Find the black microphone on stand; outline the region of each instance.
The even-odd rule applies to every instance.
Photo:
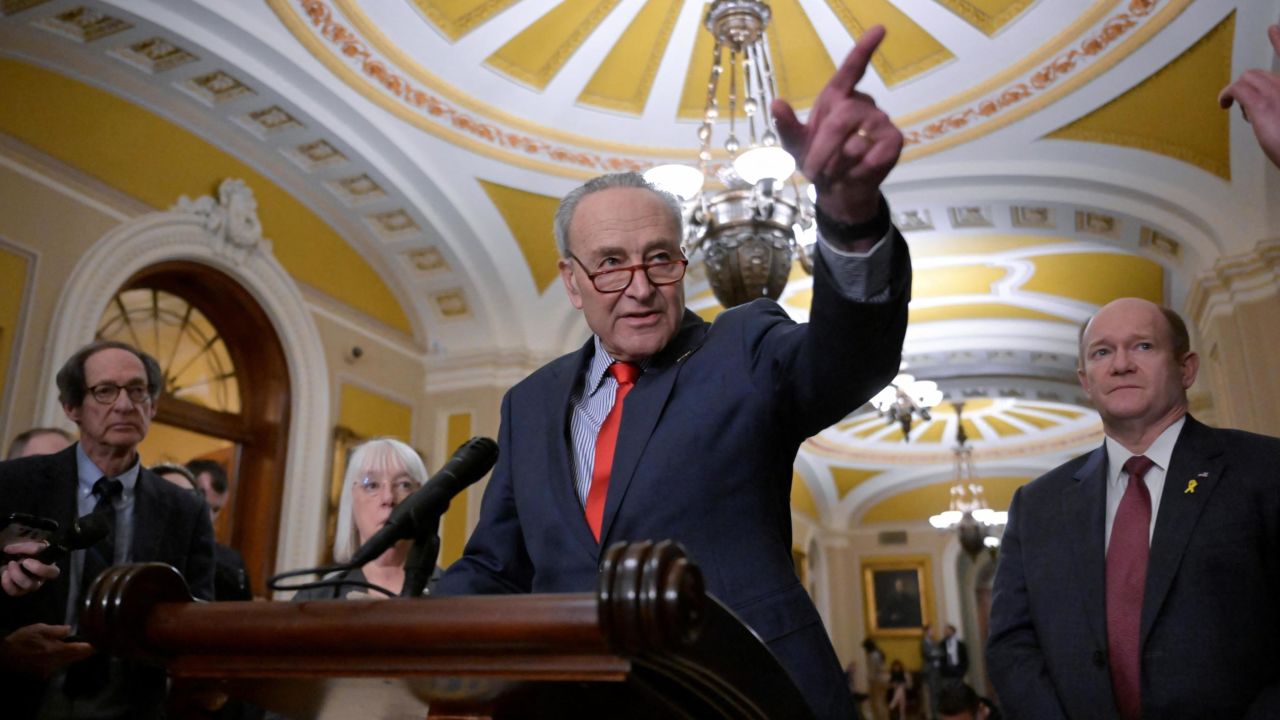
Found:
[[[475,437],[460,446],[444,467],[427,480],[423,487],[410,495],[392,511],[385,526],[365,542],[355,553],[349,563],[350,567],[359,567],[377,558],[398,541],[435,534],[440,518],[447,509],[452,498],[485,475],[495,465],[498,455],[498,446],[491,438]]]

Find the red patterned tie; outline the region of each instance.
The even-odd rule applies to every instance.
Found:
[[[603,515],[623,408],[623,401],[633,386],[639,374],[639,368],[631,363],[616,362],[609,367],[608,371],[618,383],[613,407],[607,415],[601,426],[596,440],[592,478],[585,505],[586,519],[595,538],[599,543]]]
[[[1114,518],[1106,562],[1106,594],[1107,632],[1111,675],[1116,703],[1121,720],[1141,720],[1141,699],[1140,626],[1149,553],[1149,542],[1152,512],[1150,495],[1143,478],[1154,462],[1144,456],[1132,456],[1122,467],[1129,476],[1129,481]]]

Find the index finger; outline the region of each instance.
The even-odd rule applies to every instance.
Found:
[[[41,552],[48,544],[43,541],[29,540],[13,543],[4,547],[3,552],[10,555],[21,555],[26,556],[35,555]]]
[[[828,84],[835,86],[844,92],[851,92],[865,74],[868,65],[873,54],[885,36],[885,28],[880,25],[874,25],[855,41],[855,45]]]

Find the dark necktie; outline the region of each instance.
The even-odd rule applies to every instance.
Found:
[[[596,440],[592,478],[585,505],[586,520],[597,542],[600,541],[603,512],[607,494],[623,408],[623,401],[633,386],[640,372],[638,366],[628,363],[616,362],[609,367],[608,371],[618,383],[614,404],[602,424]]]
[[[94,579],[103,571],[114,564],[115,554],[116,516],[114,500],[123,493],[123,485],[120,480],[104,477],[95,482],[92,494],[98,498],[93,513],[102,516],[109,531],[102,540],[86,549],[83,567],[80,600],[81,605],[88,596],[88,590]]]
[[[1106,561],[1106,602],[1108,649],[1115,700],[1121,720],[1139,720],[1141,716],[1140,628],[1145,584],[1150,547],[1149,542],[1152,512],[1151,497],[1143,478],[1154,463],[1145,456],[1133,456],[1123,464],[1129,481],[1114,518]]]

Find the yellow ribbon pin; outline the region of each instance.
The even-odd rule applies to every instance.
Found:
[[[1184,494],[1192,494],[1194,493],[1198,483],[1194,478],[1188,481],[1186,489],[1184,490]]]

